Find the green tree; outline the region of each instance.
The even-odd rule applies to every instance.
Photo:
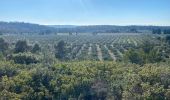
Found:
[[[73,35],[73,33],[71,32],[69,32],[69,35]]]
[[[170,34],[170,29],[166,30],[164,30],[163,33],[166,34]]]
[[[154,63],[159,62],[164,60],[164,59],[161,54],[157,48],[154,48],[154,45],[152,44],[148,41],[144,42],[146,43],[142,43],[144,44],[139,47],[141,48],[136,49],[132,49],[128,50],[125,54],[125,58],[127,58],[124,60],[128,61],[127,60],[133,63],[139,64],[142,65],[148,63]]]
[[[167,35],[165,38],[167,43],[170,44],[170,35]]]
[[[5,50],[6,52],[9,48],[9,44],[6,42],[5,41],[3,38],[0,38],[0,52],[5,53]]]
[[[36,53],[40,51],[41,50],[41,46],[40,48],[39,44],[36,43],[33,47],[31,51],[32,53]]]
[[[152,34],[161,34],[162,33],[161,29],[153,29],[152,32]]]
[[[13,59],[15,63],[22,64],[28,64],[26,65],[34,63],[38,63],[40,58],[38,55],[36,55],[29,53],[17,53],[19,54],[14,54],[12,58]]]
[[[21,53],[25,52],[29,50],[29,47],[26,41],[19,40],[16,44],[15,47],[15,53],[17,53],[21,52]]]
[[[4,61],[0,61],[0,79],[1,77],[7,75],[5,76],[11,77],[17,74],[18,72],[18,68],[16,67],[19,67],[15,64],[10,62]]]
[[[143,64],[144,63],[142,58],[141,55],[142,54],[138,54],[140,53],[136,50],[131,50],[133,49],[129,50],[129,51],[125,53],[125,60],[127,60],[131,62],[132,63],[139,64]]]
[[[55,57],[61,60],[64,60],[66,57],[66,45],[64,41],[60,41],[57,45],[56,47],[55,45],[55,52],[56,50]]]

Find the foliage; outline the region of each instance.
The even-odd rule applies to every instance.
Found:
[[[142,65],[144,64],[151,63],[155,63],[163,61],[164,58],[162,57],[161,52],[158,51],[158,49],[154,48],[154,46],[147,41],[137,50],[133,49],[131,49],[125,53],[125,59],[133,63]]]
[[[170,44],[170,36],[168,34],[165,38],[168,43]]]
[[[0,79],[1,77],[7,75],[5,76],[11,77],[17,74],[19,71],[18,66],[19,68],[19,66],[13,63],[4,61],[0,61]]]
[[[35,43],[31,51],[32,53],[36,53],[40,51],[41,50],[41,46],[40,48],[39,44],[36,43],[36,45]]]
[[[30,67],[16,67],[20,65],[13,64],[12,62],[5,62],[2,64],[0,64],[1,70],[6,68],[1,66],[8,66],[12,65],[16,66],[11,68],[18,68],[9,70],[16,70],[15,74],[10,75],[6,73],[2,74],[2,78],[0,81],[0,92],[1,98],[18,99],[29,99],[33,100],[38,99],[55,99],[59,100],[78,99],[90,100],[109,99],[113,100],[114,99],[143,99],[160,100],[169,99],[169,89],[170,79],[169,81],[170,73],[170,67],[165,65],[159,64],[148,64],[141,67],[137,65],[133,64],[127,64],[112,62],[90,62],[86,61],[82,62],[75,62],[63,63],[65,62],[58,63],[48,68],[40,64],[38,64],[33,67],[29,66]]]
[[[162,30],[161,32],[161,29],[155,29],[151,32],[154,34],[161,34]]]
[[[164,34],[170,34],[170,29],[166,30],[164,30]]]
[[[17,41],[17,42],[15,46],[15,53],[17,53],[21,52],[22,53],[28,51],[29,49],[28,50],[29,47],[26,41],[22,41],[21,40]]]
[[[55,57],[59,59],[59,60],[63,60],[66,59],[66,55],[67,57],[66,52],[66,43],[64,41],[60,41],[57,45],[57,47],[55,44],[55,51],[56,49]]]
[[[5,53],[9,48],[9,44],[6,42],[5,41],[3,38],[0,38],[0,52]]]
[[[12,59],[13,59],[15,63],[22,64],[27,64],[38,63],[39,62],[41,58],[37,55],[27,52],[28,53],[22,53],[14,54],[12,55]]]

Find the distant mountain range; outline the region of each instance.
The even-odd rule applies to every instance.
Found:
[[[0,33],[16,34],[19,33],[34,33],[43,34],[60,33],[75,33],[73,32],[80,33],[148,33],[152,32],[153,29],[159,29],[163,30],[166,29],[170,29],[170,26],[133,26],[125,26],[107,25],[93,25],[85,26],[67,25],[42,25],[29,23],[17,22],[0,22]]]
[[[55,28],[52,28],[47,26],[35,24],[26,23],[20,22],[0,22],[0,32],[3,33],[35,33],[44,32],[50,30],[51,31],[55,31]]]
[[[74,25],[48,25],[49,27],[58,28],[74,28],[78,26]]]

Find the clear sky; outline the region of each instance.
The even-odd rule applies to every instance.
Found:
[[[64,25],[62,24],[71,25],[97,25],[101,24],[118,25],[161,25],[165,26],[166,25],[170,25],[170,0],[0,0],[0,21],[18,21],[35,23],[42,24],[47,24]]]

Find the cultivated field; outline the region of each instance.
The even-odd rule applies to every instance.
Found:
[[[43,35],[31,35],[33,36],[27,35],[15,35],[3,36],[9,43],[13,44],[19,40],[25,40],[30,44],[39,43],[42,48],[42,52],[46,54],[48,53],[48,56],[54,57],[54,51],[55,53],[54,45],[55,45],[60,41],[62,40],[66,42],[67,52],[68,59],[73,61],[78,60],[86,60],[105,61],[121,61],[126,51],[132,48],[137,48],[145,42],[148,41],[153,44],[160,43],[153,37],[155,36],[149,35],[129,34],[125,34],[121,33],[123,34],[118,34],[110,35],[112,34],[102,35],[95,35],[97,36],[89,35]]]

